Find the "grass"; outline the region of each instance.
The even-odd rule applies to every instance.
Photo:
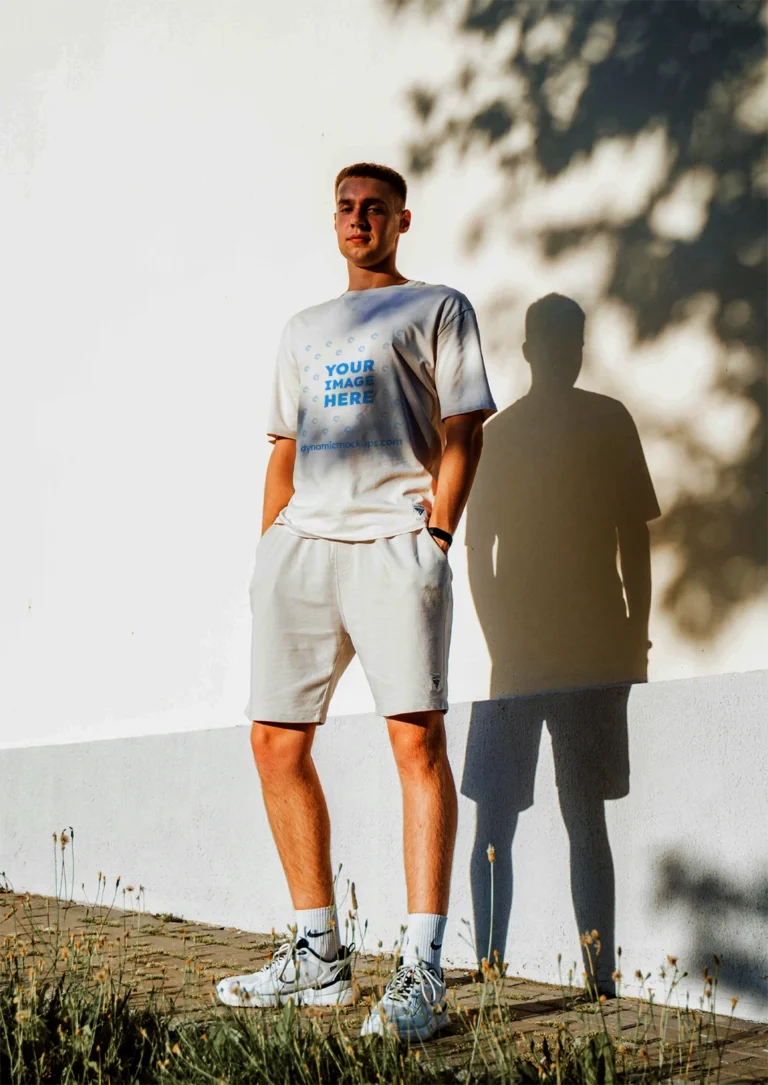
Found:
[[[556,1082],[617,1081],[612,1048],[605,1035],[572,1042],[560,1033],[554,1046],[532,1044],[528,1055],[519,1055],[513,1045],[478,1059],[471,1070],[429,1056],[426,1047],[400,1045],[395,1039],[349,1036],[340,1014],[330,1017],[299,1012],[290,1005],[275,1013],[230,1012],[204,1023],[176,1020],[174,1005],[151,1004],[143,1009],[132,1009],[130,986],[114,981],[94,984],[74,981],[71,972],[64,972],[58,983],[29,985],[17,982],[3,983],[0,992],[0,1010],[11,1029],[4,1026],[0,1054],[0,1080],[8,1083],[47,1082],[194,1082],[263,1083],[390,1082],[407,1083]],[[498,1030],[486,1024],[485,1038],[496,1037]]]
[[[613,1038],[604,996],[590,999],[573,986],[573,968],[563,989],[563,1013],[550,1035],[521,1042],[517,1009],[504,993],[505,968],[496,955],[482,962],[479,1005],[453,1014],[461,1033],[455,1045],[403,1044],[393,1038],[359,1037],[346,1013],[286,1007],[278,1011],[217,1010],[190,1013],[187,996],[195,962],[187,958],[181,994],[173,999],[139,979],[138,941],[143,929],[141,908],[132,919],[114,914],[121,879],[117,879],[110,904],[105,903],[106,881],[101,875],[87,930],[69,933],[62,928],[63,896],[74,875],[64,877],[65,850],[74,835],[71,831],[53,842],[58,894],[43,924],[33,913],[29,897],[16,897],[0,960],[0,1082],[6,1085],[49,1082],[127,1085],[151,1082],[315,1085],[376,1083],[482,1085],[493,1082],[592,1085],[615,1082],[719,1081],[727,1033],[720,1036],[715,1011],[718,961],[704,976],[705,992],[698,1012],[673,1008],[671,999],[683,976],[672,957],[660,973],[665,987],[663,1004],[620,997],[621,974],[617,970],[619,1042]],[[600,944],[597,931],[582,936],[587,964],[585,988],[594,985]],[[635,1026],[621,1029],[622,1001]],[[357,903],[353,886],[350,922],[357,923]],[[643,988],[651,976],[637,973]],[[489,849],[490,873],[493,877],[493,851]]]

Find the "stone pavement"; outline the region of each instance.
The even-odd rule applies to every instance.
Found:
[[[136,1003],[145,1001],[150,990],[174,1002],[179,1015],[202,1016],[230,1012],[216,1002],[213,988],[222,976],[257,970],[280,941],[280,937],[191,922],[173,915],[62,902],[52,898],[6,892],[0,893],[0,934],[5,948],[23,943],[34,953],[30,936],[33,925],[47,937],[69,947],[94,947],[115,966],[122,963],[126,975],[137,983]],[[486,990],[486,1020],[491,1022],[499,1006],[510,1016],[505,1038],[527,1049],[530,1039],[552,1038],[563,1025],[575,1034],[609,1029],[634,1065],[652,1067],[658,1059],[660,1037],[663,1033],[668,1051],[677,1044],[679,1072],[673,1081],[718,1081],[730,1085],[768,1081],[768,1025],[723,1016],[707,1017],[704,1041],[695,1042],[694,1015],[664,1010],[630,998],[610,999],[599,1006],[584,999],[582,992],[507,976]],[[468,970],[447,971],[452,1025],[428,1045],[451,1065],[469,1060],[484,985]],[[344,1028],[354,1036],[371,1001],[382,992],[392,961],[380,953],[358,956],[355,974],[358,996],[356,1005],[326,1013],[329,1023],[338,1012]],[[719,1077],[710,1071],[719,1060],[712,1036],[723,1046]]]

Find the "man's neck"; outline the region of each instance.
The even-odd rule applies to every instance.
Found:
[[[358,267],[348,261],[348,267],[349,281],[348,290],[353,291],[372,289],[404,284],[409,280],[398,271],[394,263],[367,268]]]

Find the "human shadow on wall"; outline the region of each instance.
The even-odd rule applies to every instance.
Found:
[[[523,352],[532,369],[531,391],[496,417],[486,427],[483,454],[468,509],[467,538],[470,586],[491,657],[491,702],[477,703],[472,711],[461,791],[477,803],[477,822],[471,869],[476,945],[479,958],[491,947],[504,956],[512,904],[512,847],[519,814],[530,807],[543,723],[551,736],[560,809],[569,838],[572,900],[579,932],[598,930],[602,941],[598,978],[600,990],[610,990],[614,963],[614,876],[604,802],[625,796],[629,789],[627,702],[631,682],[646,680],[651,579],[648,522],[660,514],[637,431],[628,412],[618,401],[573,387],[582,365],[584,313],[573,300],[553,293],[528,308]],[[495,849],[493,930],[486,849],[490,841]]]
[[[663,353],[671,381],[669,407],[646,420],[647,432],[683,465],[653,540],[656,546],[674,549],[676,560],[660,596],[660,606],[690,643],[713,644],[730,621],[765,591],[768,550],[768,401],[766,380],[766,190],[763,164],[768,124],[761,104],[768,28],[763,0],[714,3],[691,0],[542,0],[522,4],[504,0],[459,4],[438,0],[380,0],[403,29],[418,21],[438,25],[452,61],[438,70],[417,72],[409,88],[412,122],[405,144],[409,177],[455,174],[455,192],[465,213],[464,252],[474,262],[488,254],[490,267],[500,238],[532,251],[533,265],[586,259],[594,269],[598,252],[610,253],[595,301],[622,315],[636,348],[659,347],[701,312],[713,353],[710,391],[691,391],[688,410],[674,411],[674,390],[686,365],[674,339]],[[493,356],[509,340],[509,313],[518,295],[515,282],[481,313],[484,341]],[[723,444],[729,410],[740,412],[732,444]],[[480,175],[492,182],[472,203],[472,180]],[[717,440],[702,421],[716,416]],[[669,148],[655,158],[656,139]]]

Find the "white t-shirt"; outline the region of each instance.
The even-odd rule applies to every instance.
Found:
[[[487,419],[496,409],[486,376],[475,313],[466,296],[448,287],[411,281],[401,285],[350,292],[296,314],[288,323],[281,338],[267,433],[297,440],[293,497],[276,519],[298,536],[361,542],[416,530],[424,523],[424,501],[432,496],[432,480],[437,477],[445,439],[445,417],[482,410]]]

